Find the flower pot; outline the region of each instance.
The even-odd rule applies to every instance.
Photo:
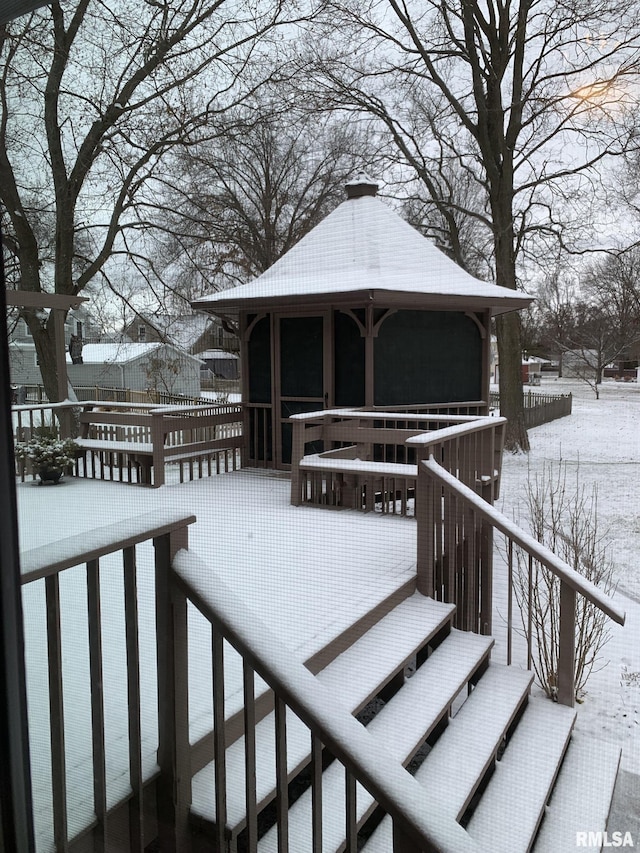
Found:
[[[41,483],[47,482],[51,482],[56,485],[62,477],[63,471],[59,469],[40,468],[38,473]]]

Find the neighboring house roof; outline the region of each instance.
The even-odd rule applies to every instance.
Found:
[[[100,344],[85,344],[82,351],[83,362],[88,364],[93,363],[116,363],[123,364],[133,361],[146,355],[150,355],[155,351],[162,348],[168,348],[179,354],[180,356],[201,363],[201,358],[189,354],[171,345],[160,342],[152,342],[150,343],[122,343]],[[71,362],[70,356],[67,354],[67,362]]]
[[[494,314],[526,307],[534,297],[473,278],[379,199],[370,194],[347,199],[264,273],[249,283],[193,301],[194,308],[221,314],[266,306],[350,302],[378,302],[385,305],[417,305],[467,310],[490,308]]]
[[[209,328],[212,321],[210,316],[199,314],[177,316],[165,314],[158,315],[144,314],[139,314],[139,320],[155,328],[165,341],[187,351],[193,348]]]
[[[197,356],[202,359],[218,359],[239,360],[239,356],[234,353],[230,353],[224,350],[218,349],[210,349],[197,353]]]

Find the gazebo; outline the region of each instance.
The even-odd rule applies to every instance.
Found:
[[[527,307],[532,297],[477,279],[465,272],[377,197],[377,184],[364,175],[347,185],[347,199],[271,267],[252,282],[199,299],[192,306],[238,324],[241,341],[242,369],[242,394],[249,447],[248,464],[286,469],[291,463],[291,414],[337,407],[391,407],[471,401],[479,403],[479,414],[488,411],[490,367],[490,322],[493,315]]]

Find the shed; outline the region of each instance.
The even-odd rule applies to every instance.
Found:
[[[109,344],[85,344],[82,351],[82,364],[68,365],[69,378],[74,386],[102,386],[144,391],[151,390],[196,397],[200,394],[200,359],[190,355],[171,345],[159,343],[113,343]]]
[[[488,410],[490,365],[490,316],[528,306],[532,297],[471,277],[377,197],[377,185],[364,175],[347,185],[347,199],[264,273],[249,283],[199,299],[192,306],[238,323],[241,337],[242,395],[249,438],[249,464],[288,467],[291,456],[291,414],[335,407],[404,407],[417,404],[485,401]]]
[[[239,355],[218,349],[210,349],[197,353],[198,358],[202,360],[208,369],[216,376],[224,379],[235,380],[239,378]]]

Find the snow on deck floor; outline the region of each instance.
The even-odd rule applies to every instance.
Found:
[[[240,595],[248,608],[261,616],[290,648],[306,659],[415,573],[415,525],[408,519],[289,506],[289,479],[242,471],[155,490],[116,483],[68,478],[56,486],[25,483],[17,486],[21,549],[50,544],[54,553],[55,542],[68,535],[86,532],[89,545],[92,529],[164,507],[195,515],[198,520],[189,530],[189,545],[211,569]],[[83,569],[65,571],[61,583],[67,768],[70,792],[91,792],[89,757],[91,753],[86,592]],[[112,802],[127,792],[127,724],[122,572],[120,556],[101,560],[107,768]],[[39,850],[50,850],[51,825],[44,583],[36,582],[25,586],[23,598],[36,829]],[[146,544],[138,548],[143,737],[146,771],[154,769],[156,733],[152,546]],[[197,612],[190,611],[190,713],[192,741],[212,728],[210,638],[206,622]],[[83,807],[74,804],[69,820],[78,825],[91,818],[91,806],[87,800]]]

